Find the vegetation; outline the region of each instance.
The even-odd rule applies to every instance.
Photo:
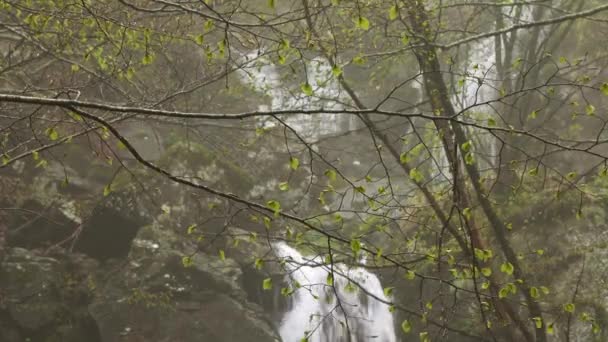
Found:
[[[183,267],[192,267],[197,253],[211,250],[222,261],[251,241],[285,241],[307,254],[326,260],[328,288],[333,288],[337,263],[359,264],[380,275],[403,340],[496,341],[608,341],[608,258],[608,111],[608,5],[603,0],[403,0],[193,1],[171,0],[0,0],[0,261],[10,246],[23,246],[23,223],[56,210],[84,225],[100,215],[98,203],[112,199],[118,208],[128,207],[132,221],[147,219],[190,240],[197,248],[183,247]],[[87,251],[87,243],[78,243],[82,229],[76,228],[57,238],[37,232],[38,247]],[[259,271],[286,262],[270,255],[246,255]],[[145,290],[134,290],[131,301],[169,301]],[[270,274],[255,285],[266,292],[275,289]],[[216,248],[218,239],[230,239],[235,251]],[[136,232],[116,232],[111,239],[132,239]],[[292,296],[294,289],[282,288],[283,296]],[[41,208],[28,207],[33,199]]]

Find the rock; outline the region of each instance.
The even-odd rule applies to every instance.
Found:
[[[112,194],[96,207],[89,218],[83,224],[83,228],[75,243],[74,250],[80,252],[84,253],[98,260],[102,261],[114,258],[125,258],[129,253],[132,242],[140,228],[149,223],[149,218],[141,212],[137,202],[133,195],[127,192]]]
[[[109,278],[98,292],[89,309],[100,329],[102,342],[142,341],[183,342],[215,341],[224,342],[271,342],[280,340],[273,328],[269,318],[260,306],[249,301],[243,287],[241,266],[232,258],[221,260],[218,256],[199,252],[186,259],[193,251],[191,246],[188,254],[181,251],[189,249],[172,231],[153,225],[143,227],[135,239],[126,265],[118,271],[107,270]]]
[[[0,304],[0,341],[19,342],[26,340],[47,342],[62,341],[74,342],[81,341],[88,341],[95,342],[100,341],[98,331],[86,308],[88,301],[87,290],[78,286],[78,275],[72,272],[66,267],[69,263],[62,263],[56,259],[38,255],[31,251],[19,248],[14,248],[9,250],[0,269],[0,288],[3,293],[2,300]]]

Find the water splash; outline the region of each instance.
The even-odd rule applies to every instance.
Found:
[[[287,280],[295,291],[290,297],[290,309],[284,316],[281,322],[279,331],[283,342],[299,342],[306,336],[309,342],[365,342],[369,341],[382,342],[397,342],[393,318],[388,305],[379,300],[387,301],[381,283],[375,275],[362,268],[350,268],[342,264],[334,264],[333,287],[328,285],[328,276],[332,269],[319,258],[307,259],[296,250],[283,243],[278,243],[274,245],[277,256],[286,260],[285,266],[289,274]]]

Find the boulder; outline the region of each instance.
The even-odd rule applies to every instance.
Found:
[[[82,273],[77,273],[70,269],[70,262],[61,262],[57,259],[38,255],[34,252],[19,248],[13,248],[8,250],[5,260],[0,266],[0,288],[2,292],[0,304],[0,341],[13,342],[31,341],[50,342],[57,342],[64,341],[69,342],[88,341],[95,342],[100,341],[99,332],[87,309],[89,291],[85,288],[81,287]]]

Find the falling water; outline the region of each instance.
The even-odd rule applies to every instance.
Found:
[[[265,58],[257,57],[257,53],[251,53],[244,56],[245,60],[255,61],[239,70],[244,82],[252,86],[255,90],[269,95],[271,104],[259,106],[261,111],[272,110],[301,109],[321,109],[336,110],[344,108],[342,102],[348,102],[344,97],[336,80],[332,75],[332,68],[327,61],[320,57],[314,58],[306,63],[306,79],[312,87],[314,96],[306,96],[301,90],[296,77],[283,78],[280,68]],[[307,138],[319,138],[320,136],[338,133],[343,133],[344,127],[348,130],[354,129],[356,120],[351,116],[332,114],[320,114],[315,116],[303,115],[290,115],[284,119],[292,127],[297,130],[300,135]],[[276,125],[276,121],[266,121],[263,125],[268,128]]]
[[[280,324],[280,334],[283,342],[298,342],[307,337],[309,342],[396,342],[393,318],[386,303],[387,299],[379,280],[375,275],[360,267],[350,268],[342,264],[333,264],[333,286],[328,285],[328,274],[332,274],[332,268],[319,258],[307,259],[296,250],[283,243],[274,244],[277,256],[284,259],[288,273],[287,280],[295,292],[289,296],[290,309],[284,316]]]

